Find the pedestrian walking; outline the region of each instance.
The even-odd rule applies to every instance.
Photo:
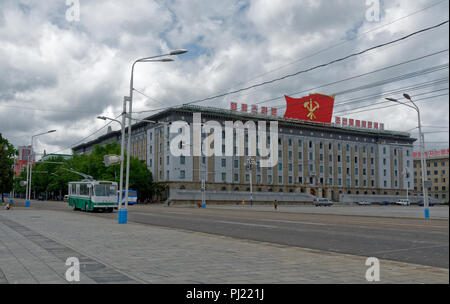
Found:
[[[277,210],[278,202],[275,198],[274,205],[274,209]]]

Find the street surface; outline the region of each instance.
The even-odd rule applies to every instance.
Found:
[[[169,207],[162,205],[137,205],[129,207],[128,221],[141,224],[181,229],[256,241],[349,254],[431,266],[449,268],[449,233],[448,219],[431,219],[427,220],[418,218],[366,216],[270,211],[257,211],[246,208],[225,208]],[[55,210],[74,213],[66,203],[60,202],[54,202],[32,201],[32,208],[44,210]],[[111,214],[103,213],[88,213],[92,216],[107,218],[117,222],[117,212]],[[448,214],[448,207],[432,207],[432,214]],[[324,212],[330,212],[331,208],[322,207],[314,209]],[[377,211],[376,207],[354,207],[358,208],[370,208]],[[16,205],[21,206],[24,202],[18,201]],[[85,214],[82,210],[75,213]],[[392,210],[398,209],[392,206]]]
[[[90,284],[121,283],[191,283],[196,284],[209,283],[250,284],[279,283],[293,284],[310,283],[356,283],[375,284],[366,280],[367,265],[365,257],[282,245],[177,229],[138,224],[131,222],[125,225],[119,225],[116,220],[90,213],[18,207],[12,210],[0,209],[0,283],[68,283],[65,275],[70,266],[65,265],[68,258],[79,259],[80,281],[71,283]],[[436,283],[449,284],[449,269],[379,259],[380,271],[380,283]]]

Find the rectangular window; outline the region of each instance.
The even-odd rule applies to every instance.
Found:
[[[185,164],[185,156],[180,156],[180,164],[183,165]]]
[[[300,164],[298,167],[299,172],[302,172],[303,168],[302,164],[301,166]]]
[[[226,159],[221,159],[221,164],[223,168],[226,167]]]
[[[239,175],[238,174],[234,174],[234,181],[237,182],[239,181]]]
[[[180,170],[180,179],[184,179],[185,177],[185,170]]]
[[[222,181],[225,182],[226,180],[226,173],[222,173]]]

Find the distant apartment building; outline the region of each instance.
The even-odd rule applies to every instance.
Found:
[[[28,161],[34,162],[34,159],[29,159],[32,153],[31,152],[31,146],[20,146],[17,148],[18,152],[18,157],[16,158],[14,167],[15,175],[18,176],[24,170],[25,170],[28,163]]]
[[[449,148],[444,150],[436,151],[430,151],[426,152],[426,179],[431,180],[431,186],[428,193],[430,197],[440,200],[442,202],[449,202]],[[422,195],[422,179],[421,168],[420,155],[415,153],[414,156],[414,195]]]

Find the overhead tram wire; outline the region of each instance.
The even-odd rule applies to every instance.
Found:
[[[350,89],[349,89],[333,94],[338,96],[363,90],[370,89],[375,87],[392,83],[424,75],[446,69],[448,69],[449,63],[437,66],[425,69],[411,73],[398,76],[388,79],[368,84]],[[275,108],[283,108],[288,105],[281,105],[279,106],[275,106]],[[448,76],[447,78],[440,79],[440,81],[448,80]],[[314,88],[313,89],[305,90],[307,92],[311,92]],[[335,106],[342,104],[342,103],[336,103]],[[298,103],[294,102],[291,104],[294,105]],[[320,96],[319,99],[320,101]],[[322,97],[325,98],[327,97]]]
[[[418,10],[411,13],[402,17],[395,19],[388,23],[371,29],[354,37],[347,40],[323,49],[287,64],[279,67],[267,72],[260,74],[249,80],[234,85],[230,89],[235,87],[239,85],[243,85],[268,74],[272,73],[287,67],[300,62],[304,60],[315,56],[342,45],[348,43],[369,33],[385,27],[395,23],[399,21],[412,16],[447,1],[448,0],[442,0]]]
[[[342,111],[337,113],[333,113],[334,115],[338,114],[341,116],[347,115],[364,112],[392,107],[401,105],[402,104],[398,104],[394,103],[395,104],[380,107],[367,109],[366,110],[356,111]],[[448,96],[449,94],[450,93],[447,93],[443,94],[427,97],[420,99],[415,100],[415,102],[417,102],[426,100],[443,96]],[[385,101],[371,105],[374,106],[382,104],[389,103],[389,101]],[[364,106],[363,108],[370,107],[368,106]]]
[[[360,55],[372,50],[388,45],[404,40],[418,34],[431,30],[435,29],[448,23],[449,19],[445,21],[433,26],[419,30],[397,39],[365,49],[365,50],[342,57],[338,59],[333,60],[327,63],[318,65],[313,67],[290,74],[284,76],[279,78],[257,84],[244,88],[230,92],[209,97],[197,100],[192,101],[187,103],[179,104],[178,106],[188,105],[202,102],[233,94],[253,88],[261,86],[278,81],[304,73],[336,63],[347,59],[353,57]],[[170,108],[175,107],[175,106],[161,108],[159,109],[154,109],[149,111],[145,111],[135,112],[133,113],[138,113],[153,112]],[[448,51],[448,49],[445,50],[440,52]]]
[[[73,148],[75,146],[84,142],[85,140],[94,135],[108,126],[114,122],[112,120],[106,124],[89,135],[78,141],[59,150],[55,152],[49,153],[50,154],[56,154],[62,151]],[[121,114],[115,117],[115,119],[119,118],[122,114],[121,112]]]
[[[379,93],[366,95],[361,96],[345,100],[334,104],[334,108],[345,106],[349,104],[371,101],[375,98],[389,95],[399,93],[403,93],[404,90],[414,91],[426,88],[431,86],[435,86],[444,84],[448,84],[449,77],[445,77],[433,81],[415,84],[404,87],[400,87],[387,91]],[[280,108],[287,107],[284,105],[275,107],[276,108]],[[315,100],[320,100],[320,97]],[[296,102],[291,103],[296,105]],[[343,94],[338,94],[341,95]]]
[[[353,57],[358,56],[365,53],[370,51],[376,49],[404,40],[424,32],[435,29],[448,23],[449,23],[449,19],[445,21],[440,23],[433,26],[429,27],[419,30],[397,39],[368,48],[359,52],[353,53],[349,55],[333,60],[327,63],[322,64],[306,69],[302,70],[277,78],[240,89],[226,93],[217,95],[194,101],[183,104],[188,105],[198,103],[241,92],[246,91],[251,89],[287,79],[298,75],[331,65],[338,62],[346,60]]]
[[[426,55],[409,60],[393,65],[388,66],[368,72],[340,80],[329,83],[304,90],[286,94],[289,96],[293,96],[307,92],[310,92],[322,88],[340,83],[358,78],[379,72],[393,68],[413,62],[427,58],[433,56],[449,51],[449,49],[443,50]],[[276,100],[284,98],[284,95],[265,100],[260,102],[254,103],[257,105]]]
[[[448,86],[447,88],[437,89],[427,92],[419,93],[415,94],[416,98],[418,96],[426,95],[429,94],[443,91],[448,90],[449,90]],[[369,107],[383,103],[388,103],[391,101],[383,101],[378,103],[367,105],[362,105],[359,107],[353,108],[350,110],[354,110]],[[334,113],[336,114],[347,111],[345,110],[341,110]],[[385,95],[387,94],[383,94],[381,95]],[[403,92],[403,91],[404,90],[400,91]],[[391,94],[390,92],[389,96]]]

